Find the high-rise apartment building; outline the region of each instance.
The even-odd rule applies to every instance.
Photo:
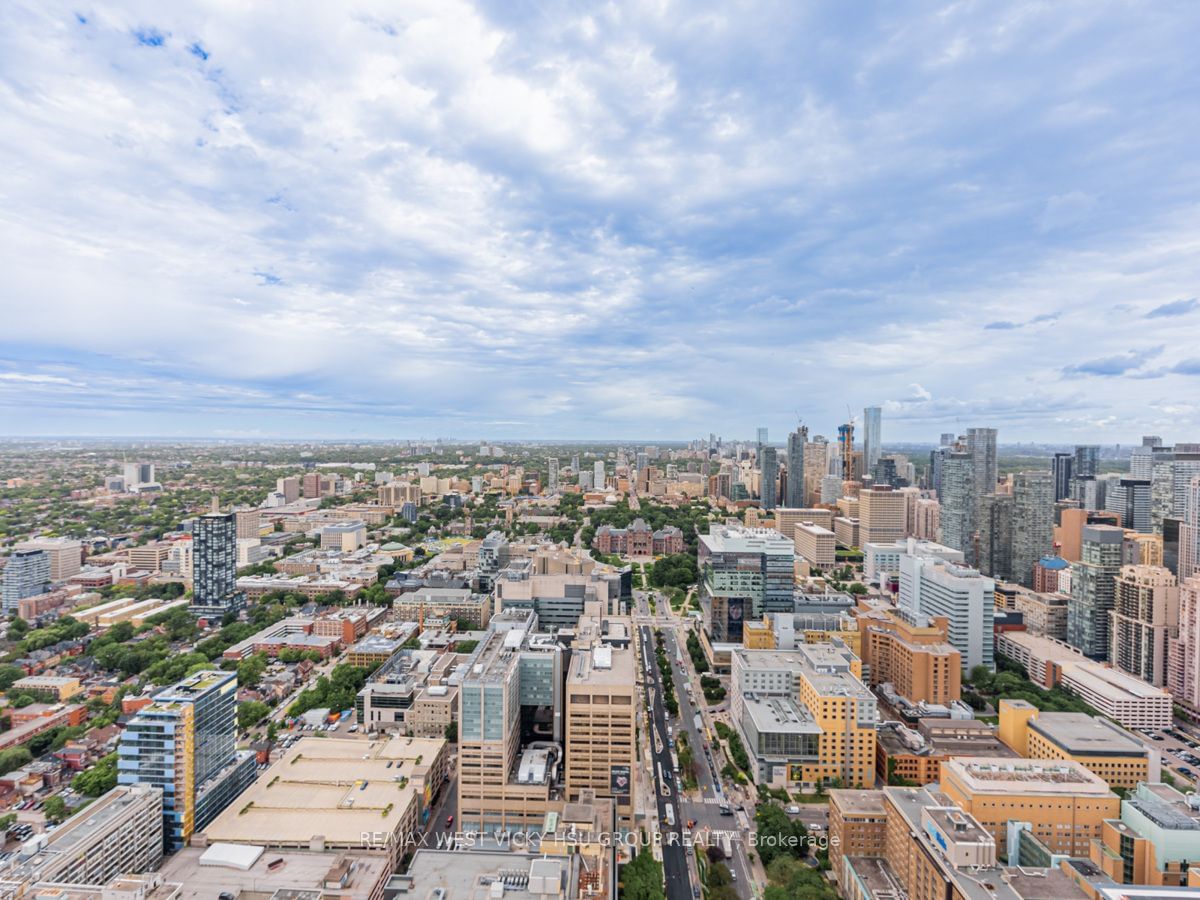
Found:
[[[235,510],[235,527],[237,540],[259,540],[261,536],[261,514],[259,510],[253,508]]]
[[[809,432],[805,426],[799,425],[796,430],[788,435],[786,452],[787,474],[787,489],[785,499],[785,506],[793,508],[801,508],[806,506],[806,490],[805,449]]]
[[[773,447],[764,447],[761,454],[760,487],[761,507],[767,510],[775,509],[777,505],[778,487],[779,476],[777,450]]]
[[[827,439],[821,435],[815,435],[812,440],[806,444],[804,451],[804,482],[805,498],[802,506],[810,508],[821,501],[822,480],[828,473],[828,451],[829,445]]]
[[[972,457],[974,484],[973,491],[977,518],[981,512],[983,497],[996,491],[998,476],[997,430],[993,428],[980,427],[967,429],[966,448]]]
[[[880,460],[881,454],[881,407],[874,406],[865,408],[863,412],[863,467],[865,473],[874,473],[876,465]]]
[[[168,852],[182,847],[194,832],[201,830],[254,780],[256,772],[255,754],[235,749],[237,673],[202,670],[156,694],[152,703],[138,711],[122,732],[118,749],[118,783],[124,785],[149,784],[162,789],[163,841]]]
[[[1122,527],[1146,534],[1151,533],[1151,482],[1147,480],[1140,480],[1129,478],[1121,478],[1116,484],[1108,487],[1105,500],[1105,510],[1120,514]]]
[[[1080,560],[1072,565],[1071,575],[1072,593],[1068,609],[1067,641],[1091,659],[1104,660],[1108,658],[1110,647],[1110,620],[1115,601],[1116,579],[1122,565],[1123,528],[1103,525],[1085,525],[1082,530]]]
[[[1041,471],[1024,471],[1016,474],[1013,481],[1013,518],[1011,579],[1026,587],[1032,585],[1034,569],[1039,560],[1053,551],[1054,501],[1055,483],[1052,473]]]
[[[605,489],[606,485],[606,481],[605,464],[603,460],[596,460],[593,464],[593,485],[595,489],[601,491]]]
[[[698,558],[701,606],[709,633],[714,642],[743,643],[743,622],[747,620],[761,620],[764,613],[793,611],[793,570],[795,555],[794,540],[771,529],[745,529],[734,526],[713,526],[708,534],[699,536]]]
[[[301,479],[297,476],[290,476],[277,479],[276,492],[283,495],[285,504],[290,504],[295,502],[301,497]]]
[[[308,472],[303,476],[302,483],[303,498],[314,499],[319,499],[322,495],[322,475],[318,472]]]
[[[1159,687],[1166,686],[1168,679],[1169,644],[1177,638],[1179,625],[1179,589],[1177,579],[1167,570],[1157,566],[1123,565],[1116,578],[1114,606],[1111,619],[1110,660],[1114,667]]]
[[[953,451],[943,456],[940,495],[941,505],[940,522],[941,532],[940,543],[963,552],[969,559],[974,557],[973,538],[975,530],[976,510],[974,491],[976,480],[976,470],[971,452]]]
[[[62,537],[41,537],[16,543],[14,550],[39,550],[47,553],[49,564],[49,580],[53,583],[61,583],[80,572],[82,557],[82,543],[78,540]]]
[[[242,609],[246,599],[236,586],[237,552],[237,527],[235,514],[213,512],[196,517],[193,527],[193,599],[189,609],[197,616],[220,617],[232,610]]]
[[[1093,477],[1098,474],[1099,447],[1095,445],[1077,445],[1074,450],[1073,473],[1073,478],[1085,477],[1089,476]]]
[[[559,468],[558,459],[552,457],[547,459],[548,469],[548,493],[553,494],[559,492]]]
[[[838,446],[840,467],[837,473],[846,481],[855,480],[856,475],[854,462],[855,458],[854,445],[854,424],[851,422],[838,426]]]
[[[1154,448],[1162,448],[1162,438],[1157,436],[1143,436],[1141,445],[1132,449],[1130,460],[1130,477],[1135,479],[1148,481],[1152,479],[1154,460]]]
[[[1176,444],[1173,448],[1154,448],[1154,461],[1151,479],[1152,508],[1151,512],[1152,530],[1156,533],[1162,533],[1167,519],[1182,519],[1185,514],[1187,495],[1192,479],[1200,476],[1200,444]]]
[[[915,621],[937,617],[946,619],[948,626],[947,641],[959,651],[963,668],[968,670],[977,665],[994,667],[993,624],[995,612],[994,582],[978,571],[937,558],[905,554],[900,557],[900,586],[898,604],[901,610]]]
[[[1007,581],[1012,579],[1012,554],[1014,523],[1014,497],[1010,494],[991,493],[984,496],[981,501],[978,529],[978,565],[981,572],[990,577]]]
[[[1177,702],[1193,713],[1200,713],[1200,574],[1195,574],[1179,581],[1179,606],[1177,635],[1170,643],[1167,687]]]
[[[1074,453],[1059,452],[1054,454],[1051,466],[1051,472],[1053,483],[1054,502],[1072,497],[1072,484],[1074,468]]]
[[[50,556],[45,550],[37,549],[17,550],[8,557],[0,582],[0,597],[5,614],[15,614],[20,600],[47,592],[50,586]]]
[[[1195,477],[1190,481],[1186,495],[1183,518],[1178,527],[1178,576],[1181,581],[1200,573],[1200,477]]]

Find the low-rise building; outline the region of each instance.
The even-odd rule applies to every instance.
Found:
[[[41,882],[56,882],[102,886],[126,872],[148,872],[157,868],[163,854],[162,789],[154,785],[116,786],[51,831],[31,840],[0,867],[0,894],[10,897],[9,890],[19,894]]]
[[[877,734],[876,774],[884,784],[909,782],[918,786],[940,781],[942,762],[954,757],[1017,758],[1018,754],[1001,741],[995,728],[987,723],[972,719],[924,718],[918,720],[915,729],[899,722],[885,722]]]
[[[413,844],[425,806],[442,786],[449,769],[445,740],[398,737],[387,740],[302,738],[203,830],[205,841],[275,848],[312,849],[344,851],[379,850],[393,867]]]
[[[68,700],[84,691],[84,687],[78,678],[61,676],[36,675],[22,678],[13,683],[11,690],[17,694],[28,694],[38,698],[52,702],[63,702]]]
[[[370,668],[385,663],[400,649],[402,642],[379,635],[371,635],[354,644],[347,650],[344,662],[357,667]]]
[[[1080,763],[1113,787],[1131,789],[1141,782],[1158,782],[1160,778],[1160,758],[1158,753],[1121,728],[1106,719],[1081,713],[1059,712],[1043,712],[1025,700],[1002,698],[999,702],[999,735],[1005,744],[1023,757],[1039,759],[1070,760]]]
[[[1011,821],[1028,822],[1034,836],[1053,852],[1076,856],[1087,856],[1091,842],[1100,837],[1103,822],[1119,814],[1120,800],[1102,779],[1074,760],[980,758],[976,759],[951,759],[942,763],[941,789],[962,811],[971,815],[991,834],[1000,855],[1007,858],[1008,825]]]
[[[487,594],[473,592],[467,588],[437,587],[421,587],[414,591],[401,594],[394,599],[392,606],[395,615],[399,620],[422,622],[427,615],[466,623],[473,631],[486,629],[492,613],[493,599]]]
[[[1189,886],[1189,871],[1196,873],[1195,861],[1200,859],[1200,807],[1193,794],[1184,794],[1172,787],[1161,783],[1143,783],[1137,785],[1121,803],[1120,817],[1104,821],[1100,840],[1091,847],[1091,860],[1107,875],[1120,884],[1183,888]]]

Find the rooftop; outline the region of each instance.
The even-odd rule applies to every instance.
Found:
[[[954,758],[944,761],[942,767],[944,778],[956,777],[970,790],[986,794],[1001,793],[1054,795],[1059,794],[1103,796],[1112,796],[1106,783],[1081,764],[1072,760],[1031,760],[996,757],[966,759]]]
[[[815,722],[809,712],[789,697],[771,697],[759,698],[747,694],[743,703],[745,713],[750,716],[756,730],[760,733],[781,734],[821,734],[822,730]]]
[[[387,740],[304,738],[296,743],[205,829],[209,840],[256,844],[307,846],[314,836],[323,836],[328,846],[360,846],[362,833],[395,830],[432,765],[445,747],[445,740],[397,737]]]
[[[531,854],[474,850],[467,853],[441,850],[419,849],[414,855],[406,875],[393,876],[388,885],[400,888],[400,897],[409,894],[422,898],[441,895],[442,900],[485,900],[500,895],[507,900],[527,900],[548,895],[570,897],[576,896],[579,856],[547,858]],[[497,883],[503,886],[500,891],[496,890]]]
[[[387,855],[349,852],[323,852],[273,849],[262,852],[248,869],[225,865],[213,865],[211,851],[218,844],[208,848],[186,847],[163,860],[162,873],[166,880],[183,884],[179,900],[210,900],[226,892],[238,896],[245,893],[268,896],[279,890],[281,897],[288,896],[288,892],[314,891],[322,897],[327,874],[344,863],[349,863],[349,884],[336,893],[345,900],[368,900],[374,887],[386,876],[390,867]],[[207,854],[204,864],[200,859]]]
[[[844,812],[864,815],[869,814],[883,815],[885,811],[883,791],[874,790],[848,789],[833,789],[829,791],[830,802],[835,803]]]
[[[1102,755],[1149,756],[1148,748],[1123,729],[1107,720],[1082,713],[1060,712],[1043,712],[1030,722],[1030,728],[1039,733],[1074,756]]]

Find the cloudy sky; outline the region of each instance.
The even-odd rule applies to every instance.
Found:
[[[1004,440],[1129,441],[1148,431],[1172,441],[1200,438],[1200,8],[1195,2],[763,3],[312,2],[76,3],[12,0],[0,5],[0,434],[194,435],[198,436],[687,438],[710,432],[748,437],[760,423],[778,437],[800,417],[829,434],[851,406],[884,405],[885,440],[935,440],[939,432],[992,424]]]

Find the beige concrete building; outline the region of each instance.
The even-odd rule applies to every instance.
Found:
[[[827,529],[832,529],[833,511],[823,508],[802,508],[780,507],[775,510],[774,528],[785,537],[792,537],[794,533],[794,527],[801,522],[808,522]]]
[[[257,509],[241,509],[235,510],[236,536],[237,540],[259,540],[262,535],[262,519],[261,512]]]
[[[533,632],[534,613],[515,610],[494,615],[489,631],[468,659],[459,692],[458,812],[463,831],[524,830],[540,825],[558,796],[552,776],[562,763],[556,744],[564,738],[564,700],[563,648],[549,635]],[[538,732],[540,740],[522,742],[522,723]]]
[[[80,572],[82,556],[82,543],[78,540],[61,537],[42,537],[34,539],[18,542],[13,550],[41,550],[48,554],[50,566],[50,582],[55,583],[63,582]]]
[[[566,753],[565,782],[568,801],[578,800],[585,790],[616,801],[619,818],[631,825],[635,800],[633,782],[637,704],[637,668],[635,653],[630,644],[633,626],[630,618],[589,615],[580,619],[567,676],[566,697]]]
[[[858,513],[861,542],[892,542],[905,538],[907,531],[908,509],[907,495],[883,486],[860,490],[858,499],[859,505]]]
[[[834,532],[838,544],[845,547],[861,547],[860,530],[860,524],[858,518],[842,517],[835,517],[834,522]]]
[[[834,532],[826,527],[807,521],[795,524],[793,534],[797,557],[801,557],[814,567],[831,568],[836,564],[836,548],[837,540]]]
[[[1073,856],[1087,856],[1091,841],[1100,837],[1103,822],[1120,814],[1120,800],[1102,779],[1074,760],[958,758],[943,762],[941,786],[947,796],[966,813],[974,817],[991,835],[1001,856],[1006,856],[1008,822],[1012,820],[1030,823],[1034,835],[1052,851]]]
[[[342,850],[376,849],[395,865],[412,845],[422,811],[443,784],[449,766],[446,740],[396,737],[389,739],[302,738],[202,831],[202,841],[301,849]]]
[[[1115,597],[1110,624],[1110,660],[1116,668],[1161,688],[1167,683],[1168,653],[1170,642],[1177,637],[1179,624],[1179,587],[1175,576],[1168,569],[1147,565],[1128,565],[1122,567],[1115,583]]]

